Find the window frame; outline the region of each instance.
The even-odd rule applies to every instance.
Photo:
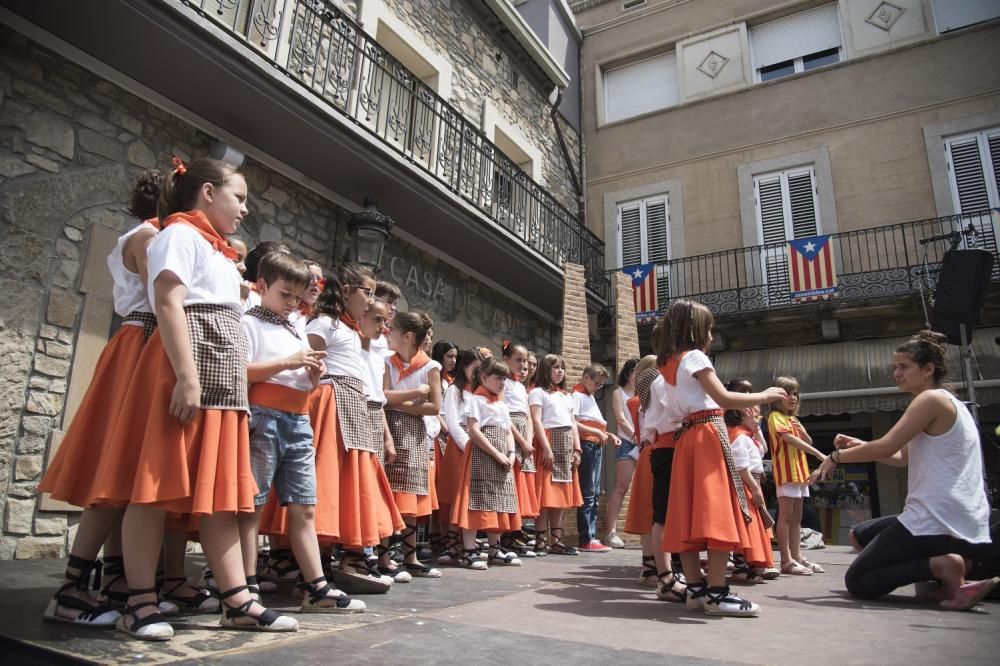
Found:
[[[952,153],[952,145],[972,139],[976,139],[987,192],[988,210],[1000,207],[1000,172],[995,167],[989,141],[990,136],[1000,137],[1000,125],[944,137],[944,153],[948,175],[948,180],[954,208],[956,214],[970,213],[974,211],[963,211],[962,207]],[[996,158],[1000,162],[1000,152]]]
[[[599,127],[609,124],[624,123],[649,115],[659,113],[678,106],[682,104],[680,80],[681,75],[676,44],[668,49],[634,58],[626,62],[620,62],[598,63],[597,68],[598,91],[599,97],[597,101]],[[677,100],[664,106],[649,109],[621,117],[609,118],[608,112],[609,92],[608,79],[609,75],[616,71],[635,66],[648,61],[673,55],[673,77],[674,85],[673,96]]]

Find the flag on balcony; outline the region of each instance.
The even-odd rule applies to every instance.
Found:
[[[837,280],[829,235],[790,240],[788,242],[788,250],[790,293],[792,303],[829,299],[837,293]]]
[[[655,268],[655,262],[623,268],[623,272],[630,276],[632,281],[634,305],[637,318],[655,317],[658,309]]]

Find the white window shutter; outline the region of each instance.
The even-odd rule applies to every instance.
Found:
[[[646,201],[646,218],[645,222],[646,240],[646,262],[660,262],[669,260],[667,198]]]
[[[758,216],[761,224],[762,241],[764,245],[786,241],[784,209],[780,174],[769,177],[763,177],[756,179]]]
[[[933,0],[932,4],[935,21],[938,32],[942,33],[971,25],[995,18],[1000,17],[1000,4],[995,0]]]
[[[749,33],[753,67],[758,69],[814,53],[840,47],[842,43],[838,5],[834,2],[826,5],[751,27]]]
[[[957,207],[959,213],[967,213],[989,209],[989,194],[983,167],[983,162],[980,150],[978,135],[954,140],[947,142],[954,187],[957,195]]]
[[[671,52],[666,54],[614,69],[607,70],[604,75],[605,122],[612,122],[679,104],[679,90],[676,52]]]
[[[619,230],[621,267],[627,267],[642,264],[642,243],[640,209],[639,203],[619,207]]]
[[[994,182],[996,186],[996,191],[1000,194],[1000,132],[987,136],[987,140],[990,153],[990,160],[993,170]],[[1000,201],[996,201],[997,206],[1000,206]]]
[[[819,231],[815,195],[815,184],[814,173],[812,169],[808,171],[788,175],[789,208],[790,208],[793,238],[805,238],[817,235]]]

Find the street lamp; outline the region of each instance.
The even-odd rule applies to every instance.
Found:
[[[366,200],[362,211],[352,214],[347,223],[348,231],[350,238],[350,246],[348,251],[349,259],[367,267],[377,273],[382,269],[381,265],[384,246],[394,223],[391,218],[378,210],[376,202],[371,200]]]

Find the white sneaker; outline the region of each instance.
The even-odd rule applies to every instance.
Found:
[[[616,549],[620,549],[625,547],[625,543],[623,541],[616,533],[613,532],[608,534],[605,541],[606,545],[610,546]]]
[[[711,588],[712,591],[707,591],[704,604],[704,611],[706,615],[715,616],[746,617],[757,617],[760,613],[760,606],[731,593],[728,586],[721,588]]]

